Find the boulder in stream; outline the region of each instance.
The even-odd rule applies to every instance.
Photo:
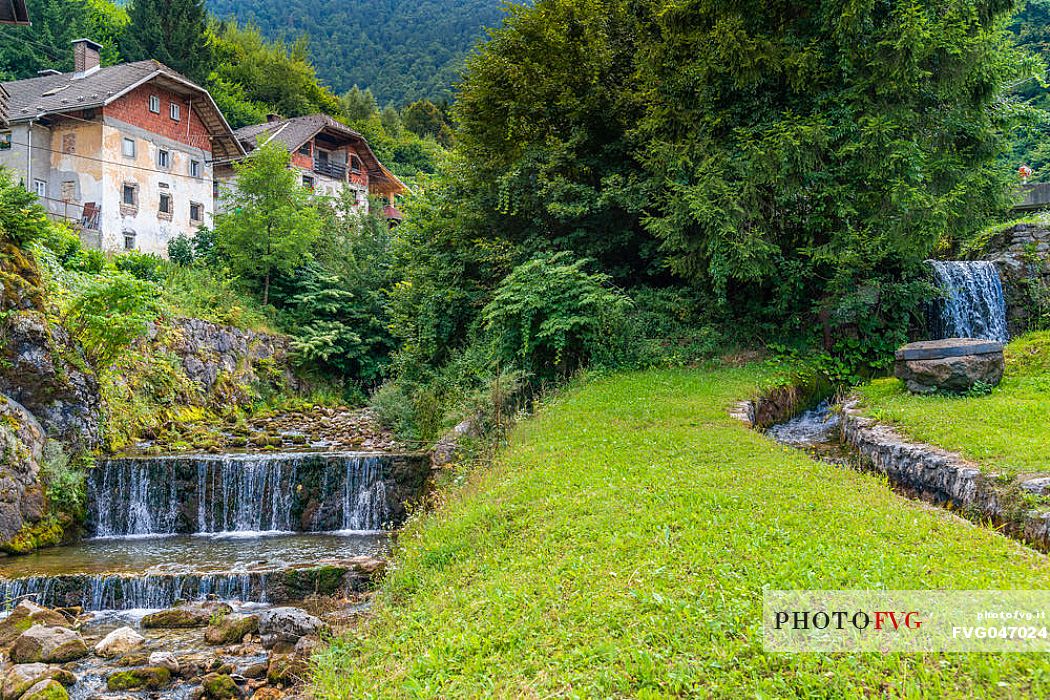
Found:
[[[94,646],[94,651],[96,655],[107,658],[119,657],[145,646],[146,639],[129,626],[124,626],[111,632]]]
[[[4,700],[16,700],[24,695],[26,691],[42,681],[51,679],[59,681],[63,685],[71,685],[76,682],[76,677],[69,671],[42,663],[14,664],[7,671],[3,678],[2,687],[0,687],[0,697]]]
[[[21,700],[68,700],[69,696],[64,686],[55,680],[51,679],[46,679],[40,681],[32,686],[21,696]]]
[[[205,627],[212,621],[213,617],[229,615],[232,611],[231,607],[225,603],[205,602],[191,603],[149,614],[142,618],[141,624],[144,629],[177,629],[201,627]]]
[[[202,697],[206,700],[232,700],[241,696],[241,692],[235,681],[228,674],[218,673],[210,673],[202,679]]]
[[[262,637],[263,645],[268,648],[272,647],[279,642],[283,642],[294,645],[301,638],[308,635],[318,635],[328,631],[327,625],[321,620],[300,609],[291,607],[279,607],[263,611],[259,616],[259,631]]]
[[[27,599],[22,599],[18,604],[4,620],[0,621],[0,645],[7,644],[19,636],[32,625],[63,626],[69,627],[69,621],[65,616],[58,612],[39,605]]]
[[[181,667],[179,660],[174,653],[165,651],[158,651],[150,654],[147,661],[148,665],[153,666],[160,666],[168,669],[173,675],[179,675]]]
[[[205,640],[208,644],[217,645],[231,644],[240,641],[247,635],[256,633],[259,628],[259,617],[255,615],[230,614],[212,621],[205,632]]]
[[[63,663],[79,659],[87,655],[89,651],[84,639],[76,632],[65,627],[35,625],[27,630],[15,640],[10,652],[10,660],[17,664],[42,662],[49,663]]]
[[[143,689],[157,690],[169,684],[171,680],[171,673],[167,668],[156,666],[131,669],[115,672],[107,678],[107,688],[110,692]]]

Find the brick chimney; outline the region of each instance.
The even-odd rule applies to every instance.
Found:
[[[274,123],[282,120],[283,119],[280,114],[272,113],[266,114],[267,123]]]
[[[74,68],[76,77],[83,77],[92,73],[99,69],[100,65],[100,53],[102,46],[96,42],[85,38],[72,41],[74,49]]]

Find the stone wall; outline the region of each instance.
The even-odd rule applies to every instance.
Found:
[[[202,397],[218,398],[226,402],[244,403],[250,400],[248,389],[254,385],[268,384],[295,391],[302,391],[310,388],[292,369],[290,359],[290,339],[285,336],[247,331],[194,318],[178,318],[165,328],[152,327],[147,340],[157,349],[173,352],[179,359],[187,377],[196,387]]]
[[[1050,227],[1038,224],[1018,224],[999,233],[992,238],[976,253],[976,257],[996,263],[1002,281],[1006,298],[1009,329],[1012,337],[1030,329],[1037,306],[1034,300],[1042,290],[1050,290]]]
[[[46,314],[40,277],[34,264],[16,246],[6,245],[0,249],[0,392],[21,404],[38,419],[49,436],[76,450],[92,449],[100,445],[100,400],[98,383],[82,352],[62,327]]]
[[[926,444],[909,441],[890,427],[861,414],[854,400],[842,406],[843,441],[858,454],[863,465],[885,475],[894,485],[924,500],[942,505],[946,504],[1000,524],[1005,531],[1044,549],[1050,549],[1050,514],[1030,509],[1021,496],[1024,486],[1006,484],[993,473],[985,472],[959,455]]]
[[[0,549],[7,551],[21,551],[26,543],[17,542],[17,536],[26,537],[28,531],[44,517],[46,509],[46,498],[40,479],[40,471],[46,438],[43,429],[32,415],[18,403],[0,394]]]

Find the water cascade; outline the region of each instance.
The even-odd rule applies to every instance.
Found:
[[[993,263],[985,261],[930,261],[937,285],[945,292],[945,298],[936,301],[931,318],[935,338],[977,338],[1005,342],[1009,339],[1006,317],[1006,308],[1002,285],[997,269]]]
[[[386,495],[387,456],[364,453],[287,453],[268,455],[227,454],[203,456],[111,459],[102,462],[89,478],[89,533],[99,537],[275,531],[382,530],[389,512]]]

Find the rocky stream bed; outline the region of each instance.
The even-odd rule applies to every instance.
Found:
[[[0,623],[0,649],[4,653],[0,669],[0,696],[5,700],[30,700],[160,698],[226,700],[234,698],[265,699],[299,697],[308,672],[310,656],[326,636],[350,627],[367,604],[368,594],[345,598],[314,598],[302,607],[274,607],[215,601],[184,603],[164,610],[86,613],[77,608],[47,608],[23,599]]]

